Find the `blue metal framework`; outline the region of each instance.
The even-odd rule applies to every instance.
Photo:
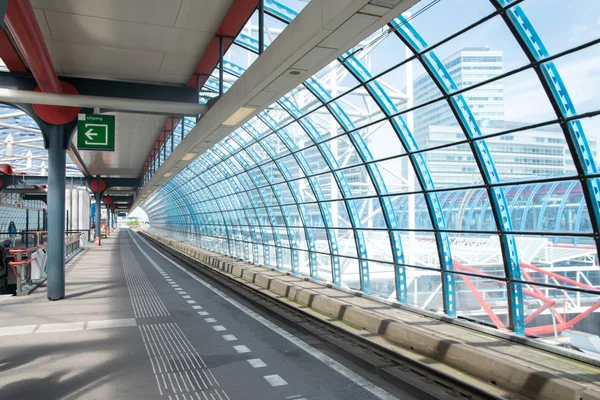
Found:
[[[600,139],[585,137],[583,118],[597,118],[600,109],[578,114],[560,73],[559,62],[599,43],[598,37],[554,55],[550,54],[523,9],[530,1],[491,0],[478,20],[441,40],[426,41],[427,32],[419,32],[419,22],[432,16],[441,5],[425,6],[419,4],[353,48],[204,153],[142,204],[154,230],[208,249],[410,305],[488,321],[462,279],[467,276],[495,302],[495,311],[506,314],[502,328],[526,335],[525,319],[536,300],[527,296],[537,286],[556,297],[583,290],[578,286],[529,278],[533,274],[522,274],[523,258],[543,268],[558,268],[565,278],[589,282],[586,299],[599,301],[600,274],[596,272],[600,216],[598,171],[592,144]],[[493,109],[488,102],[504,100],[504,94],[485,94],[488,87],[503,85],[504,80],[531,79],[531,71],[537,79],[520,82],[540,87],[556,116],[534,121],[526,114],[522,122],[498,118],[492,123],[481,120],[482,109]],[[479,53],[495,50],[482,47],[474,32],[490,23],[502,23],[518,45],[509,57],[523,56],[526,65],[487,66],[484,55],[451,57],[449,46],[462,42],[454,51],[475,51],[467,43],[476,42]],[[224,59],[225,92],[259,53],[259,42],[243,30]],[[275,0],[265,0],[265,15],[288,24],[298,13]],[[156,165],[160,165],[196,123],[187,119],[174,130],[183,132],[157,153]],[[219,84],[216,70],[201,91],[216,94]],[[464,70],[486,70],[477,82],[466,82]],[[440,109],[449,111],[445,120],[434,120]],[[423,72],[415,79],[406,71],[415,69]],[[501,54],[489,62],[503,63]],[[559,250],[562,258],[547,258]],[[382,70],[373,66],[378,63],[389,65]],[[408,86],[428,93],[412,93]],[[153,171],[146,171],[146,182]]]

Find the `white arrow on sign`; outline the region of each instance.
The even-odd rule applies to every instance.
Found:
[[[88,139],[93,141],[95,136],[97,136],[97,133],[93,132],[93,128],[91,128],[84,134]],[[87,142],[86,143],[87,145]]]
[[[104,124],[92,124],[86,123],[85,126],[86,128],[91,127],[99,127],[104,129],[104,142],[98,142],[93,139],[99,134],[95,132],[93,132],[93,128],[90,128],[84,135],[91,141],[85,141],[86,146],[87,145],[97,145],[101,146],[104,145],[104,146],[108,145],[108,125]]]

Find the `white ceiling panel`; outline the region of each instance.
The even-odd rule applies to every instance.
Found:
[[[34,9],[34,12],[39,26],[44,37],[44,38],[48,38],[50,39],[52,38],[50,32],[48,24],[43,10],[39,9]]]
[[[187,75],[187,79],[191,75],[189,70],[193,70],[197,65],[199,61],[199,58],[182,55],[169,55],[171,54],[165,56],[161,65],[160,69],[160,73],[179,75]]]
[[[36,8],[74,14],[91,16],[117,20],[173,27],[178,14],[183,0],[67,0],[31,0],[32,7]]]
[[[30,0],[53,62],[58,73],[70,76],[185,85],[222,22],[234,0]],[[86,169],[94,175],[99,174],[106,176],[138,176],[149,151],[165,121],[165,116],[118,113],[117,118],[117,152],[82,151],[81,158]]]
[[[48,11],[44,11],[49,28],[50,38],[55,41],[59,41],[136,50],[149,51],[159,53],[182,54],[199,57],[214,35],[210,33],[167,27],[114,20]]]
[[[60,62],[63,67],[68,64],[88,67],[98,70],[111,70],[138,71],[142,73],[158,73],[163,58],[163,54],[140,51],[120,49],[109,47],[91,46],[71,43],[59,42],[46,42],[50,53],[53,60]]]
[[[208,32],[216,32],[222,20],[233,3],[233,0],[223,0],[219,1],[211,0],[184,0],[175,24],[177,28],[189,29]]]
[[[189,78],[189,74],[182,74],[182,75],[163,73],[144,73],[139,71],[133,70],[113,69],[115,70],[105,69],[95,69],[88,66],[84,66],[75,64],[65,64],[62,68],[65,75],[72,76],[92,78],[111,80],[119,80],[130,81],[147,82],[169,84],[183,84],[187,82]]]

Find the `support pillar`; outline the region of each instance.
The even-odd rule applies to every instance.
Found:
[[[111,220],[110,209],[109,205],[106,205],[106,215],[107,235],[110,236],[111,230]]]
[[[48,219],[47,223],[48,231],[47,291],[48,300],[58,300],[65,297],[65,273],[64,269],[65,251],[65,195],[66,185],[65,181],[66,167],[66,160],[65,137],[71,137],[66,125],[49,125],[45,130],[48,149]]]
[[[96,192],[94,193],[96,201],[95,212],[96,213],[95,218],[95,237],[96,237],[98,241],[98,245],[101,245],[101,236],[100,232],[101,216],[101,206],[102,192]]]
[[[264,6],[264,0],[259,0],[258,11],[259,22],[258,25],[258,37],[259,41],[258,50],[259,55],[263,53],[265,46],[264,47],[265,26],[264,15],[265,17]]]
[[[223,74],[224,70],[223,59],[224,53],[224,49],[223,36],[219,36],[219,96],[222,96],[224,91],[223,83],[224,79]]]

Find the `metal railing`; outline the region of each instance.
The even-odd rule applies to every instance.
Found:
[[[13,292],[9,289],[10,271],[15,282],[15,295],[19,296],[26,295],[46,279],[47,255],[47,243],[45,242],[46,232],[37,232],[36,238],[44,243],[34,245],[33,247],[15,248],[4,248],[0,247],[0,251],[2,255],[0,262],[0,293]],[[85,242],[86,230],[65,235],[65,261],[69,260],[83,249]],[[87,234],[89,239],[89,231]]]

